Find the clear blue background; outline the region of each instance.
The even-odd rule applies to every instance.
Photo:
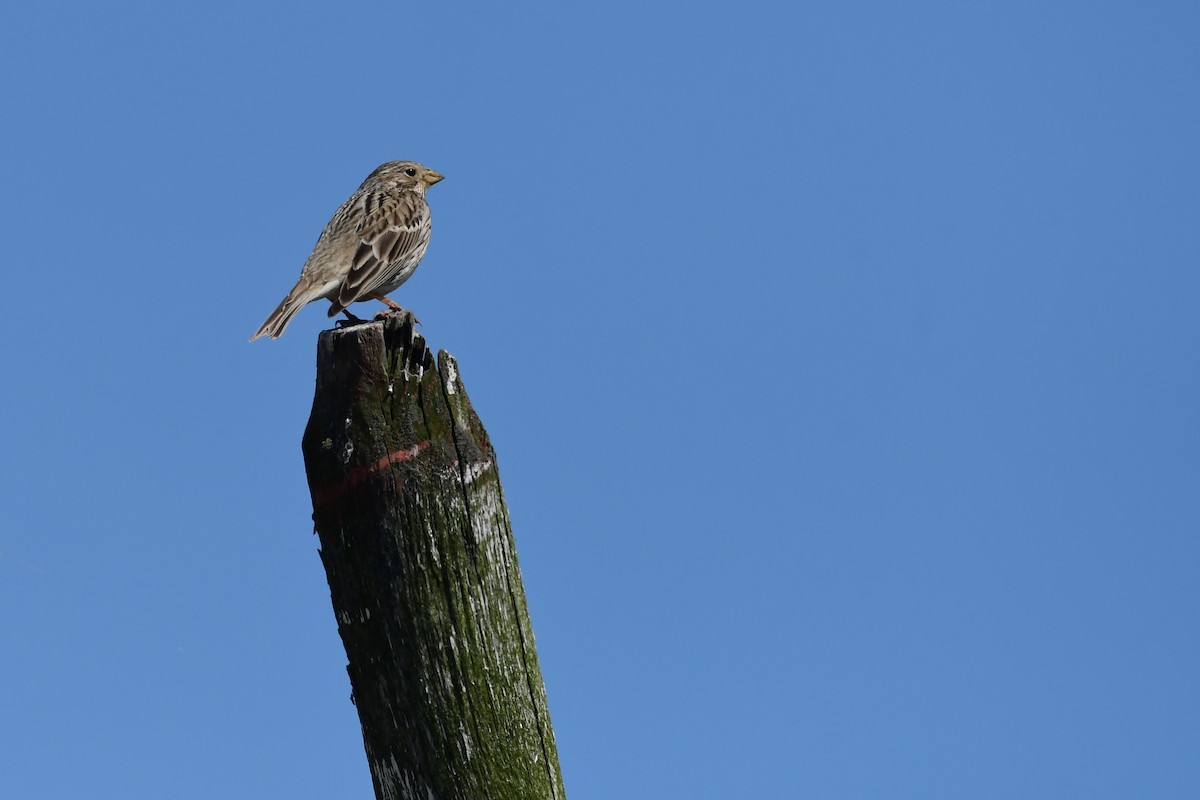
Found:
[[[499,453],[570,798],[1200,798],[1200,156],[1200,7],[1190,2],[444,4],[12,3],[0,15],[5,329],[0,501],[0,795],[7,798],[369,798],[371,786],[312,524],[299,444],[311,401],[316,333],[328,324],[321,307],[308,307],[279,342],[245,341],[291,285],[327,217],[380,161],[416,158],[448,176],[430,192],[436,229],[426,262],[395,298],[418,312],[431,345],[453,351]]]

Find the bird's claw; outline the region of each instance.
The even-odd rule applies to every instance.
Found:
[[[411,316],[415,325],[422,325],[421,321],[412,311],[398,307],[393,308],[389,307],[377,312],[373,318],[377,321],[382,320],[393,314],[401,314],[406,313]]]
[[[341,329],[365,323],[367,321],[352,314],[344,308],[341,313],[345,315],[346,319],[339,319],[335,321],[335,326],[337,329]]]

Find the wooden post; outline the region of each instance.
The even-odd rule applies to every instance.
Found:
[[[407,311],[370,323],[320,334],[315,398],[303,445],[317,533],[362,729],[377,799],[557,800],[565,794],[510,524],[491,443],[466,394],[454,358],[442,351],[435,362]]]

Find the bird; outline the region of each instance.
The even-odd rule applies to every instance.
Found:
[[[426,200],[426,189],[444,179],[443,175],[414,161],[390,161],[377,167],[337,210],[323,230],[306,261],[296,284],[249,340],[253,341],[265,335],[274,340],[282,334],[299,310],[309,303],[322,299],[330,299],[329,318],[343,312],[351,321],[360,321],[346,309],[354,302],[379,299],[392,310],[401,310],[400,306],[386,296],[410,278],[426,253],[431,233],[430,209]]]

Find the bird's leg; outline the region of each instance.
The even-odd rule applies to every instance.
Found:
[[[368,297],[378,300],[388,306],[388,310],[376,315],[376,319],[389,313],[404,312],[407,310],[394,301],[383,295],[377,294],[373,294]],[[415,313],[408,311],[412,316],[416,325],[421,325],[421,321],[416,317]]]

